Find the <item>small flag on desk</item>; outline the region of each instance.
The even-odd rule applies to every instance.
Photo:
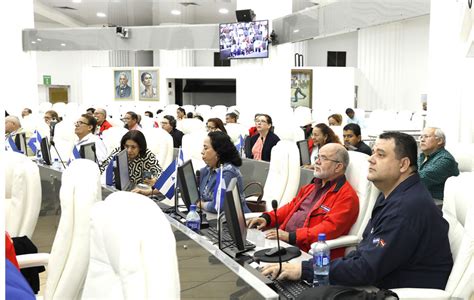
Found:
[[[226,185],[225,181],[223,177],[223,168],[221,164],[221,167],[217,170],[216,177],[216,182],[215,186],[214,195],[215,199],[214,200],[215,204],[215,208],[219,215],[220,210],[222,207],[224,201],[226,189]]]
[[[238,152],[240,153],[244,145],[244,140],[242,136],[243,135],[239,135],[238,141],[235,144],[235,146]]]
[[[21,153],[23,152],[19,150],[16,145],[12,137],[13,136],[9,136],[7,140],[8,144],[6,146],[7,149],[5,150],[11,150],[15,152]]]
[[[40,134],[37,130],[35,130],[33,135],[30,139],[28,143],[28,146],[32,149],[33,153],[38,153],[36,152],[40,150],[40,146],[42,139],[42,138]]]
[[[176,174],[176,160],[173,160],[172,162],[165,170],[160,176],[156,182],[153,187],[158,190],[169,199],[172,200],[174,197],[175,190]]]
[[[179,147],[178,158],[177,166],[182,166],[184,163],[184,157],[183,152],[181,147]]]
[[[111,186],[114,184],[113,175],[113,169],[115,158],[115,156],[113,156],[111,160],[107,166],[105,171],[106,173],[105,177],[106,181],[106,185]]]

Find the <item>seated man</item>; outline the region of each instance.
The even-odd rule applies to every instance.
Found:
[[[112,127],[112,126],[106,119],[107,115],[106,110],[101,108],[96,108],[93,114],[93,115],[96,119],[97,120],[98,130],[96,130],[96,133],[100,135],[106,130]]]
[[[278,221],[280,225],[279,234],[280,239],[294,245],[307,252],[310,248],[311,244],[317,241],[319,233],[325,233],[328,239],[333,239],[348,233],[357,218],[359,210],[359,203],[357,194],[346,180],[344,174],[349,162],[349,156],[347,151],[341,144],[330,143],[320,149],[319,156],[315,163],[314,182],[302,187],[297,196],[290,202],[277,210]],[[255,218],[248,221],[249,227],[268,228],[275,226],[275,215],[273,211],[264,213],[259,218]],[[271,229],[266,232],[266,238],[276,239],[276,229]],[[345,253],[342,247],[332,252],[332,257],[340,257]]]
[[[372,151],[369,146],[362,141],[361,133],[361,129],[359,125],[354,123],[350,123],[345,125],[343,129],[344,146],[349,150],[351,150],[364,153],[368,155],[372,155]]]
[[[444,289],[453,265],[453,261],[448,238],[449,223],[442,217],[442,213],[436,206],[417,173],[417,145],[412,136],[397,132],[388,132],[380,135],[375,144],[373,154],[369,160],[369,171],[368,178],[381,192],[375,204],[369,221],[363,234],[363,238],[356,250],[349,253],[347,257],[335,259],[330,266],[329,279],[331,284],[351,286],[365,286],[370,285],[386,289],[406,287]],[[305,261],[300,264],[284,264],[280,277],[296,280],[301,278],[310,282],[313,280],[313,267],[311,261]],[[270,265],[263,269],[263,274],[278,274],[278,266]]]
[[[442,200],[443,198],[445,182],[449,177],[459,175],[458,165],[454,158],[444,147],[446,142],[445,135],[441,129],[432,127],[428,127],[423,130],[423,133],[420,138],[420,148],[422,152],[418,159],[418,172],[422,182],[431,194],[434,199]]]

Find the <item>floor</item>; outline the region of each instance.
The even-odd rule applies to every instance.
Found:
[[[181,299],[229,299],[231,294],[242,290],[244,284],[238,280],[237,275],[232,272],[219,262],[215,261],[209,253],[193,242],[188,240],[182,233],[174,233],[177,240],[177,251],[179,263],[180,280],[181,288]],[[40,216],[32,239],[40,252],[50,252],[54,237],[59,221],[58,216]],[[40,274],[41,287],[39,295],[43,295],[47,276],[47,271]],[[258,299],[258,295],[253,292],[249,292],[237,298],[240,299]]]

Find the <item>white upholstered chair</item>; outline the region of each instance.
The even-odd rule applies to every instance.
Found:
[[[177,129],[181,131],[185,134],[192,133],[196,131],[201,131],[205,130],[205,123],[198,119],[192,118],[189,119],[177,120]]]
[[[41,181],[38,166],[24,155],[13,151],[5,151],[3,155],[5,164],[4,172],[5,180],[5,198],[4,202],[5,216],[5,230],[13,237],[27,236],[31,239],[38,220],[42,198]]]
[[[208,133],[205,131],[195,131],[192,133],[184,135],[182,141],[182,148],[184,159],[187,160],[191,159],[192,161],[194,170],[198,170],[206,165],[202,159],[201,152],[203,148],[203,142]]]
[[[159,128],[149,128],[147,129],[143,129],[142,131],[145,136],[147,143],[147,148],[155,154],[161,167],[164,169],[172,162],[173,158],[173,139],[171,135],[163,129]]]
[[[61,216],[50,255],[43,253],[22,255],[16,256],[21,268],[34,266],[47,265],[48,275],[44,295],[44,299],[80,299],[89,261],[89,215],[92,205],[96,202],[101,201],[101,196],[100,174],[97,164],[89,160],[83,159],[77,159],[72,162],[62,175],[62,183],[60,191],[61,209]]]
[[[56,148],[59,153],[61,159],[66,162],[73,157],[72,152],[75,143],[78,139],[77,135],[74,133],[75,127],[74,123],[76,119],[70,119],[68,118],[56,124],[54,130],[54,141]],[[52,146],[51,151],[51,155],[53,159],[59,158],[56,151]]]
[[[128,131],[128,130],[123,127],[114,126],[102,132],[101,137],[107,149],[108,154],[109,153],[114,149],[118,147],[120,147],[120,142],[122,138]]]
[[[474,172],[474,143],[456,143],[447,147],[450,152],[458,163],[458,167],[460,172]]]
[[[368,160],[369,156],[363,153],[353,151],[349,151],[350,162],[345,174],[346,178],[358,195],[359,201],[359,213],[356,221],[347,235],[331,240],[326,241],[331,249],[343,247],[355,246],[361,241],[363,232],[370,218],[373,207],[380,192],[367,178],[369,165]],[[350,250],[347,248],[346,252]]]
[[[451,250],[453,256],[454,264],[446,286],[444,290],[407,288],[393,289],[401,299],[466,299],[474,291],[473,287],[474,271],[473,261],[474,249],[474,203],[471,196],[470,187],[474,181],[474,172],[465,172],[456,177],[451,177],[446,181],[444,193],[443,216],[449,223],[449,238]]]
[[[248,131],[246,127],[241,124],[235,123],[229,123],[225,125],[225,126],[227,133],[231,138],[231,139],[235,145],[236,141],[237,143],[240,135],[241,136],[244,138],[247,134],[248,136]]]
[[[83,299],[180,299],[180,286],[176,247],[176,242],[169,223],[163,213],[153,201],[144,196],[129,192],[117,192],[110,195],[103,201],[94,205],[91,215],[91,249],[89,267],[84,288]]]

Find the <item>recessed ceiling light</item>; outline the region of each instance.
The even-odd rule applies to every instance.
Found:
[[[180,15],[181,13],[181,11],[177,10],[173,10],[172,9],[171,14],[176,15]]]
[[[36,44],[36,41],[31,41],[32,44]]]
[[[41,42],[43,40],[41,38],[37,38],[37,41]]]
[[[80,3],[83,1],[81,0],[72,0],[73,3]]]
[[[101,17],[102,18],[106,17],[106,14],[101,12],[98,12],[96,15],[97,17]]]
[[[219,13],[223,14],[227,14],[229,11],[229,10],[225,8],[221,8],[220,10],[219,8]]]
[[[299,29],[295,29],[294,31],[293,29],[293,33],[298,33],[299,31]]]
[[[67,45],[65,43],[61,43],[61,46],[64,47]]]

